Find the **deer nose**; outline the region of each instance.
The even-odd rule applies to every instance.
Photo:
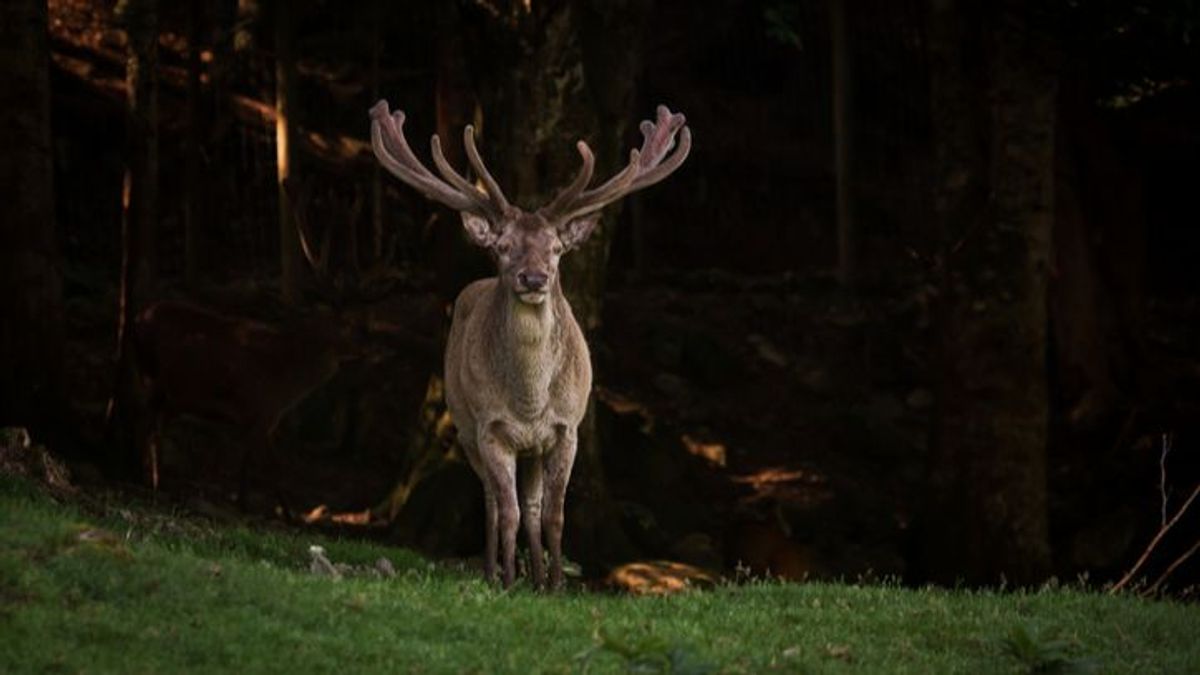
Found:
[[[518,282],[526,289],[533,291],[540,291],[545,287],[548,280],[548,275],[534,272],[520,272],[517,276]]]

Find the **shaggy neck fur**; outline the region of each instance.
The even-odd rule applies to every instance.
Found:
[[[496,305],[500,309],[499,346],[496,355],[512,399],[513,411],[519,415],[531,419],[537,416],[547,407],[551,380],[557,369],[560,353],[559,303],[565,301],[557,285],[544,303],[533,305],[522,302],[508,289],[498,283]]]

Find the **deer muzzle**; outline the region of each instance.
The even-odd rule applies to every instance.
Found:
[[[518,295],[521,300],[529,304],[541,304],[548,295],[548,290],[549,275],[537,272],[524,271],[517,274]]]

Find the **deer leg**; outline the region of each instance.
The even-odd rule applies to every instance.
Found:
[[[565,496],[577,449],[577,434],[575,429],[564,425],[558,428],[556,441],[551,451],[542,457],[545,473],[543,524],[550,556],[550,589],[555,590],[560,588],[563,580],[562,559],[562,537],[564,522]]]
[[[515,553],[517,532],[519,528],[520,513],[517,496],[515,455],[497,435],[493,430],[484,431],[480,444],[480,458],[495,501],[496,522],[503,568],[502,584],[506,588],[510,587],[515,579]]]
[[[521,518],[527,535],[530,558],[530,572],[531,582],[534,587],[540,589],[544,583],[544,571],[542,537],[543,468],[540,456],[521,463]]]
[[[479,456],[478,448],[466,442],[460,437],[465,456],[483,485],[485,512],[485,534],[484,573],[486,580],[490,583],[495,581],[496,575],[497,544],[498,540],[497,531],[498,524],[496,499],[487,473]]]

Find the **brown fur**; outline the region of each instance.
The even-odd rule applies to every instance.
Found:
[[[536,584],[543,576],[541,530],[545,528],[551,560],[551,585],[561,584],[561,539],[565,493],[576,451],[576,430],[584,415],[593,377],[587,343],[558,284],[553,287],[547,300],[538,306],[524,303],[495,277],[474,282],[461,293],[456,304],[445,360],[447,401],[464,451],[484,485],[489,517],[485,564],[490,578],[495,572],[497,544],[503,546],[505,583],[512,582],[512,560],[519,517],[525,519]],[[517,457],[528,457],[522,468],[522,505],[517,506]]]
[[[514,583],[516,532],[523,520],[529,543],[533,585],[543,583],[542,531],[545,527],[552,587],[562,583],[561,543],[566,489],[577,450],[577,431],[586,411],[592,376],[589,352],[582,332],[561,289],[557,268],[562,254],[583,244],[597,225],[600,209],[631,192],[653,185],[678,168],[687,156],[691,138],[683,117],[659,105],[656,122],[642,122],[643,146],[631,152],[629,166],[598,187],[589,191],[595,159],[585,143],[576,144],[583,162],[577,178],[548,205],[530,213],[511,206],[481,160],[469,125],[464,132],[464,146],[470,162],[485,190],[481,192],[445,161],[437,135],[430,145],[441,179],[434,176],[416,159],[403,136],[403,112],[390,112],[385,100],[372,107],[372,147],[380,163],[398,178],[432,199],[460,212],[465,231],[474,243],[493,252],[499,275],[470,284],[457,298],[445,359],[446,399],[466,456],[484,485],[486,508],[485,573],[490,580],[496,576],[498,547],[502,549],[504,586]],[[518,461],[522,465],[518,506]]]

